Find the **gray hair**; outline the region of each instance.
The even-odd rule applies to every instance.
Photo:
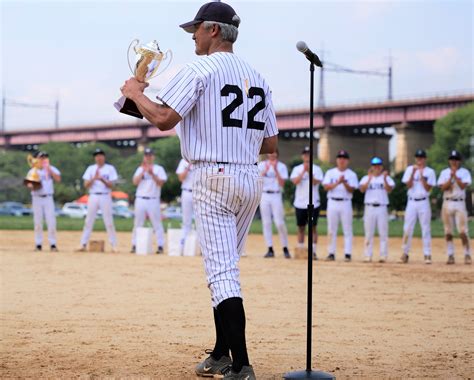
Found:
[[[210,29],[214,25],[218,25],[220,28],[220,34],[222,38],[222,40],[227,41],[233,43],[237,40],[238,34],[238,29],[236,26],[219,22],[209,21],[205,21],[203,22],[205,29]],[[233,17],[237,17],[239,16],[235,16]]]

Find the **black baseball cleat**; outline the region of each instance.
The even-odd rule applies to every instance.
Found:
[[[50,251],[53,252],[58,252],[58,247],[57,249],[56,244],[55,246],[54,244],[50,246]]]
[[[345,254],[345,256],[344,261],[346,262],[350,262],[352,259],[351,254]]]
[[[137,246],[133,245],[130,251],[130,253],[135,254],[136,252],[136,247]]]
[[[287,259],[290,259],[291,257],[291,256],[287,247],[284,247],[283,250],[284,257]]]
[[[34,251],[42,251],[42,246],[40,245],[36,245]]]
[[[264,258],[271,258],[275,257],[274,252],[272,247],[269,247],[269,248],[267,252],[264,256]]]
[[[156,252],[156,254],[163,254],[164,251],[162,246],[159,246]]]
[[[325,261],[335,261],[335,254],[330,254],[326,257]]]
[[[317,254],[314,252],[313,253],[313,259],[314,261],[318,260]]]

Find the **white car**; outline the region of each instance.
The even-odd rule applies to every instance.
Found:
[[[62,215],[73,218],[85,218],[87,214],[87,206],[88,205],[71,202],[73,203],[65,203],[62,209]]]

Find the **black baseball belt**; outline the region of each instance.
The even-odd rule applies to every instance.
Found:
[[[273,194],[278,194],[281,192],[279,191],[264,191],[264,193]]]
[[[183,191],[192,192],[192,189],[182,188],[181,190]]]
[[[54,196],[52,195],[54,194],[47,194],[43,195],[35,195],[35,196],[43,198],[50,197]]]
[[[461,202],[466,201],[462,198],[445,198],[444,200],[457,202]]]
[[[388,206],[388,205],[377,203],[371,203],[369,205],[369,203],[364,205],[374,207],[379,207],[384,206],[384,207]]]
[[[151,197],[139,196],[135,197],[138,198],[147,200],[156,199],[156,197]]]
[[[350,201],[350,199],[342,198],[335,198],[331,197],[330,199],[336,201]]]
[[[409,198],[410,201],[423,201],[427,199],[427,197],[422,197],[424,198]]]

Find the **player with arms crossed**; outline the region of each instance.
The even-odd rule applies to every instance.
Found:
[[[88,208],[81,239],[81,245],[77,252],[85,252],[94,224],[97,213],[99,209],[102,211],[102,216],[113,252],[118,252],[117,247],[117,240],[113,217],[112,200],[111,191],[118,177],[115,167],[106,163],[105,153],[102,149],[98,148],[93,153],[95,164],[89,166],[82,177],[84,181],[84,187],[89,190]]]
[[[399,261],[401,263],[408,263],[412,237],[417,218],[419,220],[422,232],[423,250],[425,264],[432,264],[431,251],[431,208],[429,195],[432,187],[436,185],[436,175],[433,169],[426,166],[426,162],[427,156],[424,150],[420,149],[415,152],[415,165],[410,165],[406,170],[402,178],[402,182],[408,187],[408,199],[405,211],[403,241],[403,253]]]
[[[469,170],[461,167],[461,154],[454,149],[450,154],[448,159],[449,167],[443,170],[440,174],[438,181],[438,185],[443,192],[442,220],[443,220],[445,236],[447,245],[447,253],[448,257],[447,264],[455,264],[454,254],[453,233],[454,225],[456,226],[464,249],[464,260],[465,264],[472,264],[469,235],[468,230],[468,216],[466,206],[466,188],[473,182]]]
[[[163,226],[161,218],[160,202],[161,192],[161,188],[168,178],[163,167],[154,163],[155,156],[152,149],[146,148],[144,151],[144,158],[141,166],[137,168],[133,176],[133,184],[137,186],[134,211],[134,226],[132,236],[132,246],[131,253],[135,253],[136,249],[136,242],[137,228],[143,226],[147,214],[151,222],[156,237],[157,245],[157,254],[163,253],[163,248],[165,239]]]
[[[161,130],[169,130],[181,121],[178,132],[183,157],[193,164],[193,202],[198,234],[211,296],[216,332],[215,346],[210,356],[196,367],[196,374],[206,376],[221,375],[225,379],[255,379],[255,374],[248,358],[245,335],[245,315],[242,298],[238,262],[243,249],[250,225],[261,197],[263,184],[256,165],[259,154],[276,152],[278,133],[270,89],[262,76],[243,60],[233,53],[233,44],[237,37],[240,20],[233,8],[223,2],[213,2],[202,5],[193,21],[180,25],[184,30],[192,34],[196,54],[206,56],[185,67],[162,89],[159,95],[162,105],[152,102],[142,92],[148,86],[132,78],[125,82],[121,93],[135,102],[143,115]],[[232,362],[229,355],[229,349],[232,355]]]
[[[42,251],[43,229],[43,220],[47,221],[48,237],[51,252],[58,252],[56,244],[56,220],[54,200],[54,182],[61,182],[61,172],[55,167],[50,165],[48,152],[38,152],[34,157],[40,159],[41,167],[38,172],[40,178],[41,186],[39,189],[35,190],[31,187],[32,204],[34,220],[35,251]]]
[[[341,150],[337,153],[336,160],[336,167],[331,169],[326,172],[323,182],[324,189],[327,191],[327,214],[328,236],[328,252],[327,261],[334,261],[335,259],[337,233],[339,221],[341,221],[344,237],[344,250],[345,256],[344,261],[349,262],[352,258],[352,240],[353,236],[352,225],[353,218],[352,203],[353,192],[358,186],[357,174],[348,168],[350,155],[346,150]]]
[[[377,228],[380,240],[380,263],[385,263],[387,259],[388,249],[388,206],[389,202],[388,195],[393,189],[395,185],[394,181],[388,174],[388,172],[383,170],[383,159],[374,156],[371,160],[371,166],[367,175],[362,178],[359,185],[360,192],[365,193],[364,200],[364,219],[365,241],[365,253],[364,262],[371,262],[373,253],[373,243],[376,226]]]
[[[259,172],[263,179],[263,192],[260,204],[260,209],[262,224],[264,238],[267,244],[268,250],[264,257],[269,258],[275,257],[272,242],[272,218],[273,218],[279,234],[284,256],[286,258],[291,258],[288,248],[288,235],[284,217],[284,211],[282,193],[284,184],[288,177],[288,171],[286,165],[278,160],[278,152],[267,154],[267,160],[261,161],[258,165]]]

